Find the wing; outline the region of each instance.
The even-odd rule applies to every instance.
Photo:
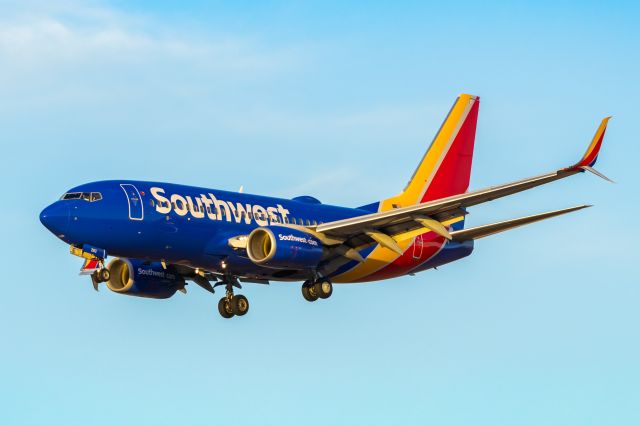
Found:
[[[315,228],[315,233],[339,241],[348,249],[359,249],[375,242],[400,254],[402,250],[396,242],[431,230],[448,239],[454,239],[446,225],[456,218],[466,214],[466,208],[523,191],[580,173],[588,171],[608,180],[610,180],[592,168],[598,155],[606,127],[610,117],[603,119],[584,156],[574,165],[545,174],[497,186],[414,205],[321,224]]]
[[[454,241],[459,241],[474,240],[478,239],[522,226],[549,218],[561,215],[586,208],[591,207],[589,204],[539,214],[485,225],[475,227],[452,232],[451,234]]]

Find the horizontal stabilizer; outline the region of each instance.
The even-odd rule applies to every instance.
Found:
[[[590,207],[590,205],[583,205],[570,208],[519,218],[495,223],[457,231],[451,232],[454,241],[474,240],[498,233],[528,224],[575,211]]]

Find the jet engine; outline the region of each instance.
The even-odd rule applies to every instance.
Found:
[[[321,260],[325,251],[321,242],[313,236],[303,231],[283,226],[270,226],[254,229],[249,236],[247,242],[247,253],[250,260],[258,265],[276,269],[308,269],[315,268]]]
[[[140,297],[159,299],[165,299],[174,295],[176,291],[184,288],[185,284],[184,278],[177,273],[173,267],[169,266],[165,269],[160,262],[151,262],[134,259],[116,258],[109,263],[108,268],[110,272],[110,278],[107,282],[107,287],[112,291],[117,293]]]

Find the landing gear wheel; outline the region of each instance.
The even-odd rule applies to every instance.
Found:
[[[318,297],[315,292],[315,290],[312,295],[312,285],[309,284],[311,283],[305,282],[302,286],[301,288],[302,294],[306,301],[313,302],[318,299]]]
[[[248,312],[249,308],[249,304],[248,300],[245,296],[241,295],[234,295],[230,302],[232,313],[238,316],[243,316]]]
[[[231,308],[230,304],[225,296],[224,298],[221,298],[218,304],[218,308],[220,315],[224,318],[231,318],[235,315]]]
[[[332,287],[332,283],[329,281],[324,280],[326,281],[321,281],[317,282],[313,285],[313,289],[318,298],[326,299],[329,298],[332,294],[333,289]]]
[[[101,282],[105,282],[109,281],[110,277],[110,273],[109,269],[105,268],[101,268],[103,269],[98,270],[97,275],[98,281]]]

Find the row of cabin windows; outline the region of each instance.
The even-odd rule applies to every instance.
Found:
[[[282,222],[286,224],[291,224],[305,226],[316,226],[323,223],[315,220],[296,218],[290,218],[286,217]],[[268,214],[260,215],[255,215],[251,212],[247,213],[243,211],[235,215],[245,219],[247,215],[250,220],[254,218],[258,220],[267,220]],[[209,205],[207,208],[201,207],[197,204],[193,204],[193,211],[211,214],[215,213]],[[215,209],[215,212],[219,217],[226,217],[226,210]],[[282,219],[278,216],[273,216],[271,219],[272,222],[280,223]],[[178,209],[177,203],[174,202],[170,204],[174,209]],[[153,208],[155,206],[154,200],[150,200],[150,204]],[[184,208],[187,206],[182,206],[179,208]]]

